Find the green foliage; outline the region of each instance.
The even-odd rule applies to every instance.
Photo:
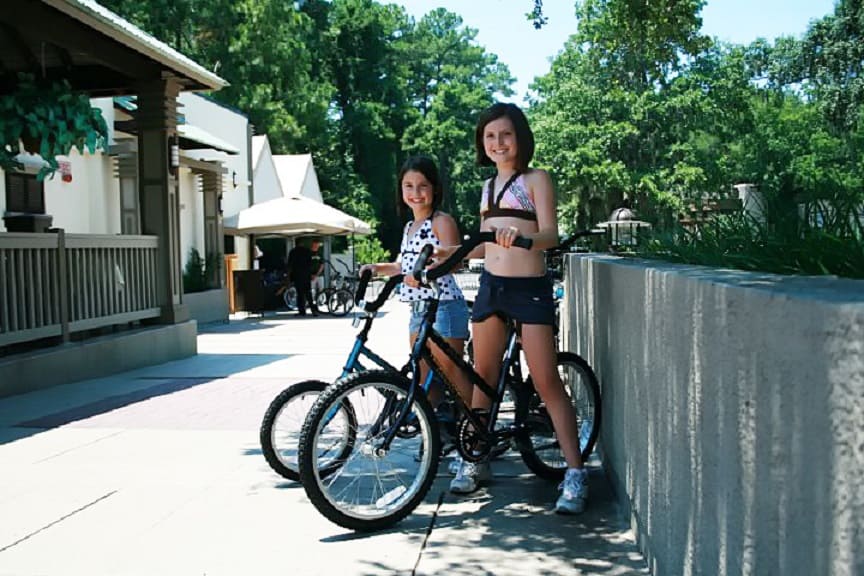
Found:
[[[694,230],[689,230],[682,227],[661,231],[649,239],[639,251],[640,256],[663,259],[674,262],[786,274],[823,275],[827,274],[864,279],[864,213],[853,215],[848,219],[816,220],[812,223],[783,220],[771,224],[742,212],[737,214],[717,216]],[[776,215],[769,210],[769,218]]]
[[[642,218],[653,222],[658,232],[645,253],[686,262],[793,273],[830,273],[860,277],[861,215],[864,197],[860,100],[861,32],[861,2],[839,1],[835,14],[815,23],[803,41],[783,37],[772,43],[761,39],[748,46],[721,45],[699,35],[701,2],[632,2],[628,0],[585,0],[577,3],[580,28],[553,63],[551,73],[534,84],[539,97],[530,110],[538,142],[537,160],[556,177],[562,228],[591,226],[604,219],[626,196]],[[688,203],[727,196],[736,182],[755,183],[766,199],[764,223],[742,215],[721,217],[690,232],[674,225],[676,215]]]
[[[392,260],[390,252],[383,248],[379,239],[373,236],[356,237],[354,241],[355,258],[358,265],[380,262],[387,262]]]
[[[543,15],[543,4],[542,0],[534,0],[534,5],[532,10],[526,14],[526,18],[531,21],[535,29],[539,29],[548,23],[548,18]]]
[[[860,119],[860,113],[864,107],[864,4],[859,0],[839,0],[836,4],[834,13],[812,23],[800,45],[797,61],[793,62],[795,69],[806,83],[808,91],[813,95],[831,125],[841,131],[854,130]]]
[[[39,179],[53,174],[59,167],[56,157],[68,154],[75,147],[82,153],[86,150],[93,154],[99,148],[104,148],[107,127],[100,110],[92,107],[86,95],[74,93],[66,80],[43,85],[36,82],[32,75],[20,74],[16,90],[0,96],[0,168],[7,170],[23,169],[14,157],[19,154],[19,140],[23,141],[28,152],[40,155],[49,164],[39,171]]]
[[[408,154],[423,152],[437,158],[448,195],[445,207],[466,227],[476,226],[477,198],[483,177],[473,162],[472,133],[477,114],[492,102],[496,91],[509,96],[512,79],[506,67],[475,42],[476,31],[465,27],[457,15],[438,9],[416,22],[400,7],[369,0],[308,0],[298,3],[268,0],[146,0],[132,4],[123,0],[107,0],[103,3],[226,79],[231,84],[213,95],[216,99],[246,112],[259,134],[267,134],[275,154],[311,152],[325,201],[375,224],[381,245],[396,249],[403,225],[394,201],[397,171]]]
[[[536,166],[548,169],[556,182],[562,232],[597,224],[626,199],[690,260],[702,251],[706,263],[749,266],[762,261],[773,270],[847,270],[832,263],[830,248],[854,255],[860,246],[860,205],[864,202],[862,10],[861,0],[838,0],[834,14],[815,22],[801,40],[786,38],[740,46],[720,44],[702,34],[700,13],[705,0],[578,0],[575,4],[579,27],[554,61],[549,75],[536,79],[529,115],[537,141]],[[476,31],[464,26],[460,16],[438,8],[415,22],[401,7],[370,0],[309,0],[299,3],[266,0],[146,0],[133,4],[120,0],[104,1],[231,82],[214,97],[247,113],[259,133],[268,134],[275,153],[312,152],[325,201],[374,224],[377,238],[359,240],[369,262],[387,259],[375,251],[396,248],[403,223],[396,210],[396,173],[406,155],[424,153],[438,161],[446,194],[444,206],[466,231],[476,227],[481,181],[488,176],[474,164],[473,131],[477,114],[499,94],[509,95],[512,80],[506,67],[476,42]],[[734,216],[689,235],[673,227],[678,214],[690,203],[727,196],[738,182],[755,183],[770,203],[764,230]],[[801,264],[772,265],[767,256],[777,247]],[[545,22],[540,1],[535,1],[528,18],[540,26]],[[656,240],[654,254],[675,254],[674,245]]]

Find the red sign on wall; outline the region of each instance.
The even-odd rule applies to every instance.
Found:
[[[60,160],[62,161],[58,161],[59,169],[61,176],[62,181],[67,183],[72,182],[72,169],[70,161],[64,161]]]

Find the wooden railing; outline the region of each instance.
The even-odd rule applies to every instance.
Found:
[[[126,323],[159,316],[157,265],[158,237],[152,236],[66,234],[61,229],[55,233],[0,233],[0,346],[58,336],[67,341],[73,332]]]

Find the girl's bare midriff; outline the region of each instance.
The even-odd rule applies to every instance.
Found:
[[[536,277],[545,275],[545,263],[542,251],[524,249],[515,247],[505,248],[494,243],[486,243],[485,248],[485,269],[490,273],[496,276],[509,277]],[[486,219],[483,223],[483,229],[487,230],[511,227],[517,228],[522,236],[530,237],[538,232],[538,226],[536,222],[518,218],[500,217]]]

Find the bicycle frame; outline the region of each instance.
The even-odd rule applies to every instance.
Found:
[[[368,340],[368,336],[374,317],[374,312],[363,319],[365,323],[363,327],[356,337],[351,351],[343,368],[340,378],[343,378],[355,372],[368,370],[361,362],[360,359],[365,358],[371,361],[378,367],[395,372],[402,372],[389,363],[365,345]]]
[[[409,361],[412,377],[408,392],[398,413],[398,417],[385,435],[379,450],[387,450],[398,432],[399,427],[404,425],[414,403],[418,387],[428,391],[434,378],[439,378],[456,399],[456,404],[476,431],[480,434],[484,441],[491,443],[501,433],[495,431],[495,426],[508,379],[512,377],[522,382],[522,374],[519,356],[521,349],[515,325],[512,321],[507,320],[506,343],[503,361],[496,385],[493,389],[447,342],[434,328],[435,316],[438,311],[438,284],[434,280],[430,284],[436,296],[427,301],[428,305],[414,343]],[[464,375],[492,401],[489,412],[489,417],[486,421],[473,411],[468,403],[457,392],[455,387],[435,360],[429,345],[430,341],[440,348]],[[430,367],[425,383],[420,386],[420,360],[425,360]],[[382,422],[380,416],[378,421],[372,428],[376,434]],[[425,259],[421,258],[417,260],[425,265]],[[385,406],[383,417],[388,412]]]

